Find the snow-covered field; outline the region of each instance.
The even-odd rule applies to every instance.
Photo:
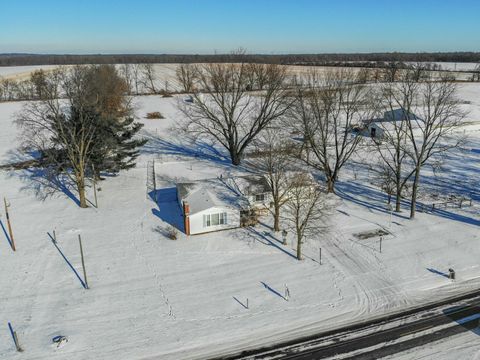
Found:
[[[0,171],[0,194],[11,202],[10,212],[17,250],[12,252],[4,234],[0,232],[0,359],[203,359],[339,326],[476,288],[480,285],[479,177],[480,171],[480,84],[465,84],[460,92],[470,113],[467,119],[470,138],[466,151],[450,153],[443,175],[433,181],[426,172],[425,182],[439,191],[467,194],[474,199],[474,206],[463,210],[449,209],[431,214],[419,213],[414,221],[407,220],[407,211],[392,217],[385,207],[385,196],[368,183],[368,173],[361,173],[355,181],[352,168],[342,174],[337,195],[330,200],[335,203],[325,231],[305,244],[306,261],[297,262],[293,244],[282,246],[280,236],[271,231],[269,216],[257,227],[187,237],[181,234],[176,242],[165,237],[166,226],[180,222],[180,212],[172,190],[176,180],[191,180],[247,172],[244,168],[234,169],[223,155],[204,143],[190,144],[171,128],[182,116],[175,108],[177,98],[141,97],[136,98],[138,118],[145,124],[143,135],[151,140],[142,150],[136,168],[104,181],[99,192],[99,208],[79,209],[69,191],[46,197],[41,178],[38,174]],[[22,103],[1,103],[0,108],[0,164],[8,162],[17,143],[17,130],[11,118],[21,107]],[[62,256],[81,274],[78,234],[82,236],[90,290],[85,290]],[[357,240],[353,233],[389,227],[393,235],[384,239],[380,254],[378,239]],[[147,172],[154,159],[156,168],[159,203],[155,203],[149,193]],[[16,353],[6,323],[12,322],[24,352]],[[167,119],[146,121],[145,113],[160,110]],[[50,340],[56,335],[66,335],[69,341],[59,349]],[[457,280],[452,282],[441,275],[451,266],[457,271]],[[49,239],[54,229],[58,238],[58,250]],[[289,302],[283,298],[285,283],[291,292]],[[322,247],[322,265],[317,261]],[[0,219],[6,228],[4,215]]]

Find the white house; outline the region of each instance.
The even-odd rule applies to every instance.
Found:
[[[191,235],[204,233],[252,225],[256,223],[258,215],[267,210],[271,205],[272,199],[268,183],[263,175],[253,175],[249,176],[221,178],[182,183],[177,183],[177,200],[182,209],[185,233]],[[315,183],[312,174],[306,173],[308,181],[305,185],[310,186]],[[299,173],[293,172],[286,175],[288,179],[297,177]]]
[[[215,180],[208,180],[189,183],[177,183],[177,199],[183,210],[184,224],[185,234],[190,235],[240,227],[240,219],[241,211],[248,208],[248,201],[224,185],[221,181]]]

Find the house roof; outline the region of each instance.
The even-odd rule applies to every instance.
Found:
[[[219,179],[211,179],[185,183],[177,183],[177,189],[178,199],[189,204],[191,214],[197,213],[213,207],[220,207],[236,209],[242,209],[248,207],[248,202],[246,199],[235,192]]]
[[[270,187],[266,178],[262,175],[250,175],[244,176],[234,178],[234,180],[241,193],[245,195],[253,195],[265,193],[270,191]]]

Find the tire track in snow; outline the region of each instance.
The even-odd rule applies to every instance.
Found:
[[[372,261],[372,254],[365,252],[362,255],[362,249],[354,248],[352,244],[346,242],[344,237],[341,233],[337,233],[333,240],[327,239],[326,241],[328,245],[327,250],[331,258],[345,274],[345,276],[354,280],[355,296],[355,300],[359,307],[358,316],[364,315],[379,310],[385,311],[392,308],[409,304],[408,298],[396,285],[391,277],[386,275],[386,266],[380,258],[373,253],[373,258],[377,261]],[[350,244],[350,252],[345,248],[344,244]],[[355,256],[350,255],[355,253]]]

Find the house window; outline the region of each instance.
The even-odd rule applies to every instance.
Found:
[[[204,227],[223,225],[227,224],[227,214],[228,213],[224,212],[223,213],[209,214],[203,216],[203,219]]]
[[[264,202],[265,200],[265,194],[256,194],[255,197],[255,202]]]

